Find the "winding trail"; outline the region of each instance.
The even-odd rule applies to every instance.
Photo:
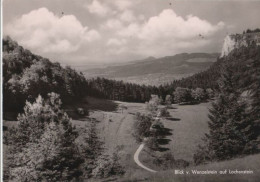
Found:
[[[143,148],[144,148],[144,144],[141,144],[138,148],[134,155],[134,161],[135,161],[137,165],[150,172],[156,173],[157,171],[151,169],[143,165],[139,160],[139,155]]]

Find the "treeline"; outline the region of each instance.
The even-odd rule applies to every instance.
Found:
[[[118,81],[102,78],[98,78],[87,80],[88,82],[89,93],[93,96],[103,97],[108,99],[115,100],[130,102],[148,102],[152,94],[159,95],[164,101],[167,95],[173,95],[177,88],[184,88],[190,90],[195,90],[198,88],[202,88],[207,95],[206,90],[210,89],[214,92],[218,87],[217,81],[220,76],[220,69],[223,59],[218,59],[210,68],[206,70],[183,79],[178,80],[174,80],[172,83],[158,86],[159,87],[151,86],[139,85],[131,83],[126,83],[122,81]]]
[[[243,34],[248,33],[255,33],[260,32],[260,29],[258,28],[257,28],[253,30],[249,29],[247,29],[247,30],[243,32]]]
[[[87,94],[97,97],[102,97],[108,99],[121,101],[132,102],[145,102],[150,100],[151,94],[159,94],[163,92],[164,91],[154,86],[148,86],[129,83],[125,83],[122,81],[111,80],[103,78],[98,78],[87,80],[88,87],[89,93]]]
[[[186,78],[183,78],[179,80],[175,80],[171,83],[163,86],[166,93],[173,93],[176,89],[178,87],[186,88],[191,89],[201,88],[204,89],[210,88],[214,90],[217,89],[218,86],[216,81],[220,76],[219,69],[220,71],[220,65],[222,64],[223,60],[223,59],[218,58],[218,60],[210,66],[210,68],[206,70],[195,74]]]
[[[95,97],[102,97],[108,99],[121,101],[132,102],[139,102],[143,103],[148,101],[151,99],[151,95],[158,95],[162,100],[162,102],[169,102],[169,98],[168,100],[167,97],[171,96],[170,103],[198,103],[214,97],[214,90],[209,86],[217,84],[215,80],[209,84],[207,84],[202,87],[196,87],[201,84],[193,84],[194,88],[189,86],[188,87],[188,83],[197,82],[194,80],[200,79],[195,74],[195,77],[191,77],[188,81],[184,80],[176,81],[176,85],[174,84],[163,86],[156,87],[152,86],[139,85],[130,83],[124,83],[123,81],[119,81],[111,80],[103,78],[94,78],[87,81],[88,94]],[[203,80],[199,83],[207,82],[208,79]],[[205,72],[205,78],[207,77],[208,72]],[[180,87],[184,85],[186,87]]]
[[[24,105],[26,100],[32,101],[40,94],[45,98],[47,95],[47,93],[54,92],[60,94],[61,98],[64,103],[69,103],[71,99],[79,98],[86,94],[86,81],[83,75],[78,73],[74,70],[69,67],[64,68],[58,63],[53,63],[49,61],[49,60],[33,54],[29,51],[20,46],[14,41],[11,38],[7,37],[3,39],[3,101],[4,111],[11,111],[20,112]]]
[[[195,164],[199,164],[214,161],[225,160],[240,156],[257,153],[260,151],[260,145],[259,136],[260,124],[259,120],[260,116],[260,46],[251,45],[249,46],[236,49],[223,59],[224,61],[220,70],[221,75],[218,81],[217,97],[210,110],[209,119],[209,128],[210,130],[203,139],[205,144],[199,146],[194,158]]]
[[[78,73],[69,67],[64,68],[58,63],[53,63],[46,59],[31,53],[30,51],[23,48],[10,38],[8,37],[3,39],[3,92],[4,96],[3,99],[4,111],[8,111],[21,112],[25,102],[27,100],[32,102],[40,93],[45,98],[49,92],[53,92],[58,93],[65,104],[70,103],[72,100],[80,98],[86,95],[91,95],[97,97],[102,97],[107,99],[131,102],[148,102],[152,94],[159,95],[164,101],[167,95],[172,95],[177,87],[192,88],[202,88],[204,89],[216,87],[216,83],[211,80],[215,80],[218,76],[218,69],[219,61],[212,66],[209,70],[196,74],[195,75],[181,80],[175,81],[171,84],[167,85],[162,85],[158,87],[152,86],[139,85],[135,84],[101,78],[86,80],[82,73]]]
[[[194,104],[204,102],[210,99],[213,99],[215,95],[214,91],[210,88],[206,89],[199,88],[193,89],[178,87],[177,87],[175,91],[173,93],[173,101],[174,103],[183,104]],[[165,97],[168,98],[169,98],[168,95]]]

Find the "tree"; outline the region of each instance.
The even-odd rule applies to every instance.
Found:
[[[214,92],[211,88],[207,88],[206,91],[206,95],[208,99],[210,99],[214,98],[215,94],[214,96]]]
[[[90,127],[89,129],[84,132],[84,142],[85,146],[83,148],[83,155],[85,159],[84,166],[85,172],[84,176],[87,178],[93,177],[93,171],[97,166],[96,162],[101,155],[104,150],[102,145],[104,144],[99,140],[96,130],[96,124],[93,122]]]
[[[193,90],[192,89],[191,96],[193,99],[194,100],[197,102],[201,102],[201,101],[205,100],[206,96],[204,90],[201,88],[195,88],[197,89]]]
[[[146,104],[146,110],[150,112],[151,112],[152,115],[156,115],[158,110],[158,107],[161,103],[162,105],[162,99],[157,95],[151,95],[151,98],[149,102],[147,103]]]
[[[209,148],[208,150],[214,153],[213,158],[216,160],[221,160],[233,158],[233,157],[247,153],[245,146],[249,144],[250,138],[249,140],[250,133],[253,133],[252,126],[252,122],[249,118],[245,103],[241,101],[239,89],[236,87],[238,86],[239,74],[235,74],[231,64],[226,64],[222,71],[221,78],[219,81],[219,95],[215,103],[213,103],[211,108],[209,117],[210,121],[209,124],[210,132],[206,136],[209,141]]]
[[[24,114],[19,115],[18,120],[19,124],[15,134],[10,135],[11,142],[14,146],[10,152],[11,155],[13,155],[10,167],[9,166],[10,174],[10,180],[17,179],[21,179],[17,181],[77,181],[82,173],[79,167],[83,160],[80,156],[75,140],[77,138],[78,134],[72,125],[68,115],[61,110],[61,102],[58,95],[54,93],[51,93],[45,102],[40,95],[33,104],[27,102],[24,110]]]
[[[152,124],[152,117],[150,115],[148,116],[143,115],[139,113],[137,113],[135,117],[135,120],[133,128],[134,128],[134,132],[133,134],[137,141],[138,142],[144,141],[143,140],[144,138],[149,136],[150,134],[150,128]]]
[[[171,95],[166,95],[165,100],[165,105],[168,107],[170,107],[172,103],[173,98],[172,97]]]
[[[159,109],[159,111],[158,115],[161,117],[169,117],[170,115],[169,110],[168,112],[167,107],[163,107]]]
[[[110,176],[119,175],[123,175],[125,172],[123,167],[119,162],[119,158],[116,152],[112,152],[114,153],[111,155],[106,155],[104,154],[98,157],[96,161],[95,160],[97,167],[93,170],[92,174],[94,177],[105,178]]]
[[[249,68],[244,72],[245,82],[249,83],[248,87],[247,88],[249,91],[249,96],[248,100],[252,102],[248,105],[250,105],[249,116],[252,121],[252,123],[250,130],[254,131],[250,133],[249,140],[250,138],[250,143],[251,144],[247,145],[247,149],[253,153],[256,151],[260,151],[260,132],[259,134],[260,126],[260,61],[259,46],[258,49],[255,47],[251,47],[252,52],[254,59],[248,59],[246,63],[246,67]],[[253,149],[252,146],[256,146]]]
[[[191,100],[191,93],[190,89],[187,88],[177,87],[173,94],[174,96],[174,101],[177,103],[181,103],[190,102]]]

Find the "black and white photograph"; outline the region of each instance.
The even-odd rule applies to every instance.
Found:
[[[260,182],[260,0],[1,0],[1,128],[1,181],[6,182]]]

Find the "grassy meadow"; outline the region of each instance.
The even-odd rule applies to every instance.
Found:
[[[161,146],[166,150],[160,151],[151,151],[146,148],[140,153],[139,159],[144,165],[158,171],[155,175],[137,166],[133,159],[134,154],[139,145],[135,140],[132,134],[133,132],[134,114],[138,112],[142,113],[146,113],[145,104],[139,103],[116,102],[112,101],[88,97],[81,100],[83,101],[75,105],[65,106],[65,110],[72,118],[72,123],[79,129],[79,134],[83,134],[84,128],[89,127],[92,122],[96,122],[97,132],[101,141],[104,142],[104,146],[108,154],[112,154],[113,152],[117,152],[120,159],[120,163],[124,166],[126,173],[123,178],[113,177],[107,179],[104,181],[116,181],[135,182],[139,181],[160,182],[183,182],[187,181],[194,182],[209,182],[207,181],[218,182],[224,181],[233,182],[254,182],[257,178],[256,174],[259,170],[260,165],[255,163],[256,159],[260,157],[259,155],[249,156],[228,161],[213,163],[201,166],[193,166],[192,162],[192,158],[198,144],[202,143],[201,139],[208,130],[208,109],[211,103],[203,103],[196,105],[181,105],[173,104],[169,111],[171,116],[161,120],[165,127],[171,132],[164,138],[168,141]],[[173,153],[175,159],[182,159],[189,162],[190,166],[185,170],[199,169],[203,170],[210,169],[218,170],[231,169],[249,169],[254,170],[255,174],[251,175],[227,175],[223,176],[219,175],[174,175],[174,169],[170,170],[164,171],[153,163],[154,160],[167,152]],[[81,117],[76,114],[76,108],[80,107],[89,110],[89,117]],[[16,125],[17,121],[4,121],[4,125],[8,128]],[[78,142],[80,142],[83,136],[79,136]],[[4,152],[7,152],[6,146],[4,146]],[[103,181],[101,178],[94,181]],[[4,164],[9,163],[5,159]]]

